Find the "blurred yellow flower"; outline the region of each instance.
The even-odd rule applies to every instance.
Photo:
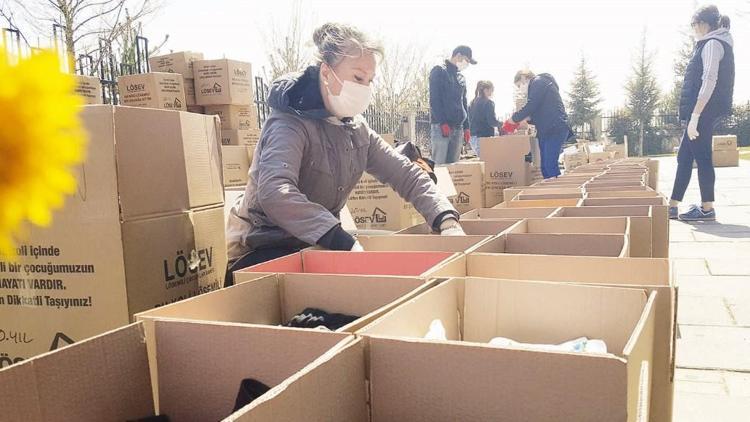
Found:
[[[70,75],[61,72],[59,58],[52,52],[42,52],[21,60],[16,64],[11,64],[6,53],[0,44],[0,256],[15,257],[15,244],[22,232],[22,224],[27,221],[38,226],[46,226],[51,223],[53,210],[63,206],[65,195],[73,193],[76,188],[76,178],[72,172],[74,167],[84,159],[86,137],[78,116],[82,102],[75,92],[75,79]]]

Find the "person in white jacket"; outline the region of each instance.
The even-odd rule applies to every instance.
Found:
[[[693,57],[686,68],[679,106],[679,116],[687,125],[677,156],[678,165],[670,203],[669,214],[670,218],[686,221],[707,221],[716,219],[716,212],[713,206],[714,196],[715,173],[712,161],[712,141],[714,128],[719,120],[731,113],[735,75],[734,44],[730,31],[730,19],[720,14],[717,6],[706,6],[698,10],[693,17],[692,26],[697,41]],[[680,214],[677,206],[683,199],[692,174],[693,160],[697,165],[702,205],[692,205],[687,212]]]

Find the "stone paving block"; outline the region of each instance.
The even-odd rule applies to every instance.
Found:
[[[730,311],[729,306],[722,297],[706,297],[686,296],[681,292],[679,299],[678,316],[678,323],[682,325],[731,326],[735,326],[735,322]]]
[[[746,257],[745,264],[750,272],[750,243],[747,250],[736,245],[742,245],[742,243],[737,244],[724,242],[695,242],[693,243],[679,242],[670,244],[670,256],[674,258],[733,258]]]
[[[742,303],[737,303],[733,304],[730,302],[738,300],[731,298],[729,299],[723,299],[727,302],[729,302],[729,307],[731,314],[736,326],[750,327],[750,302],[746,301]],[[750,349],[746,352],[750,353]]]
[[[724,372],[723,377],[730,396],[733,397],[741,397],[750,398],[750,374],[739,372]]]
[[[708,276],[709,274],[707,265],[705,259],[673,259],[673,268],[674,274],[678,279],[678,283],[681,283],[682,276]]]
[[[716,276],[737,276],[741,275],[750,276],[750,257],[738,253],[736,254],[731,253],[724,257],[707,257],[707,262],[710,274]],[[742,245],[746,244],[750,245],[750,243],[738,243],[736,244],[732,244],[732,246]]]
[[[737,304],[750,304],[750,278],[739,276],[705,276],[685,275],[679,277],[679,289],[680,297],[685,296],[717,297],[725,298],[730,305]]]
[[[675,409],[673,417],[673,422],[747,422],[750,411],[750,401],[742,397],[732,397],[700,394],[678,391],[675,395]]]
[[[680,332],[681,338],[678,339],[676,349],[676,363],[678,367],[697,369],[721,369],[739,371],[750,371],[750,328],[706,326],[680,325]]]
[[[739,229],[739,227],[746,228],[746,226],[739,226],[733,225],[734,230],[707,232],[695,230],[691,233],[695,240],[699,242],[750,242],[750,230],[746,231]]]

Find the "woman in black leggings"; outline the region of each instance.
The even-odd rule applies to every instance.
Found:
[[[677,156],[678,165],[670,203],[669,214],[670,218],[686,221],[711,221],[716,219],[716,212],[713,206],[714,196],[715,173],[712,161],[712,139],[715,126],[721,118],[731,113],[735,72],[732,36],[729,31],[730,25],[729,18],[720,14],[716,6],[707,6],[698,10],[693,17],[692,26],[697,41],[694,54],[686,69],[680,101],[679,120],[688,122]],[[702,202],[701,206],[693,205],[687,212],[680,214],[677,207],[682,200],[692,175],[693,161],[697,164],[699,184]]]

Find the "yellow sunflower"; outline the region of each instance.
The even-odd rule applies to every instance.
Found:
[[[27,221],[38,226],[47,226],[51,223],[52,211],[63,206],[65,195],[73,193],[76,187],[76,178],[71,170],[84,159],[86,137],[78,116],[82,102],[75,92],[75,79],[70,75],[60,72],[60,59],[52,52],[43,52],[19,60],[17,64],[11,64],[5,51],[0,44],[0,256],[15,257],[15,245],[21,233],[22,224]]]

